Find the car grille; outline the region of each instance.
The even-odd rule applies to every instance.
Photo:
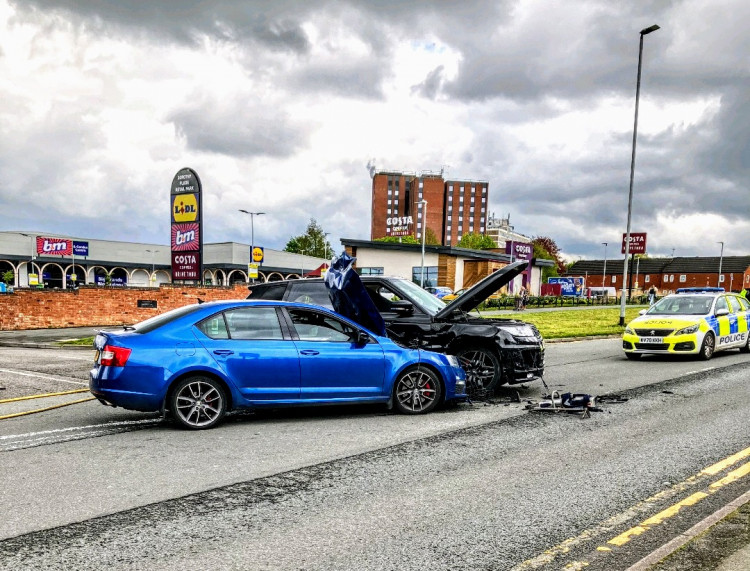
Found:
[[[544,352],[538,348],[533,349],[518,349],[512,350],[512,358],[516,376],[521,374],[530,372],[536,374],[542,374],[544,365]]]
[[[673,333],[674,329],[634,329],[637,336],[644,337],[664,337]]]
[[[666,351],[670,345],[665,343],[661,344],[647,343],[635,343],[635,348],[639,350],[660,351]]]

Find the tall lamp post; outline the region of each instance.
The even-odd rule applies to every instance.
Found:
[[[34,272],[33,265],[35,258],[36,251],[35,244],[35,239],[32,235],[24,233],[19,233],[23,236],[30,238],[31,246],[31,256],[29,264],[27,271],[27,283],[29,280],[28,275]],[[32,284],[28,283],[29,287]],[[20,279],[19,282],[20,284]]]
[[[155,250],[147,249],[144,251],[151,253],[152,263],[151,281],[155,283],[155,264],[154,259],[155,253],[159,253],[159,250]]]
[[[659,25],[653,25],[640,31],[639,53],[638,60],[637,81],[635,105],[635,114],[632,147],[629,191],[625,245],[625,255],[624,260],[623,279],[619,323],[620,327],[625,325],[626,291],[626,286],[628,270],[628,257],[630,253],[630,237],[633,191],[634,173],[636,153],[636,148],[639,102],[642,64],[643,40],[644,36],[659,29]]]
[[[607,242],[603,242],[604,248],[604,260],[603,273],[603,277],[602,286],[606,288],[606,275],[607,253],[607,247],[608,243]]]
[[[327,236],[331,233],[325,233],[323,234],[324,248],[324,257],[327,261]]]
[[[425,248],[426,227],[427,218],[426,220],[427,200],[423,200],[418,202],[422,207],[422,228],[421,261],[421,274],[420,285],[423,289],[424,286],[425,270]]]
[[[718,278],[717,287],[721,287],[722,275],[722,270],[723,254],[724,242],[722,241],[716,242],[720,244],[721,244],[720,259],[719,263]]]
[[[250,263],[253,263],[254,241],[254,215],[264,215],[266,212],[251,212],[243,209],[239,209],[240,212],[250,215],[251,219],[251,238],[250,259]],[[254,277],[253,280],[254,283]]]

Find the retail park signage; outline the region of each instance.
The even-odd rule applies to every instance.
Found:
[[[201,281],[202,273],[202,248],[203,244],[202,219],[202,189],[200,180],[196,172],[189,168],[182,168],[175,176],[172,182],[170,196],[172,279],[182,281]]]
[[[406,235],[410,233],[410,228],[413,224],[413,220],[412,216],[406,216],[402,217],[390,217],[386,219],[386,225],[389,231],[390,235],[394,236],[401,235]]]
[[[630,240],[629,254],[646,254],[647,233],[630,233]],[[626,238],[627,236],[624,232],[622,239],[622,246],[621,253],[625,255],[626,249]]]
[[[71,256],[73,252],[73,243],[70,239],[65,239],[45,237],[36,237],[36,251],[37,255],[48,255]]]

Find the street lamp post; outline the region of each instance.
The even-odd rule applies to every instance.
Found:
[[[603,275],[602,286],[606,288],[606,275],[607,253],[607,246],[608,244],[609,243],[606,242],[602,243],[604,246],[604,258]]]
[[[266,212],[251,212],[243,209],[239,209],[240,212],[250,215],[251,219],[251,238],[250,259],[250,263],[253,263],[254,241],[254,215],[264,215]],[[253,280],[254,283],[254,277]]]
[[[35,241],[34,236],[24,233],[19,233],[23,236],[30,238],[31,246],[31,256],[29,265],[27,271],[27,282],[29,282],[29,274],[33,273],[33,265],[35,258],[36,250],[35,245]],[[30,288],[31,283],[28,283]],[[20,284],[20,279],[19,282]]]
[[[422,205],[422,228],[421,261],[421,275],[420,286],[424,288],[425,268],[425,248],[426,226],[426,219],[427,201],[423,200],[418,202],[418,204]]]
[[[155,250],[148,249],[144,250],[151,253],[152,263],[151,281],[154,282],[155,280],[155,264],[154,260],[155,254],[159,252],[159,250]]]
[[[724,242],[722,241],[716,242],[720,244],[721,244],[720,258],[719,265],[718,278],[717,287],[721,287],[722,275],[722,270],[723,254]]]
[[[620,315],[619,322],[620,326],[625,326],[626,288],[627,277],[628,271],[628,257],[630,253],[629,244],[631,224],[634,174],[636,151],[639,102],[642,64],[643,40],[644,36],[659,29],[659,25],[653,25],[640,31],[636,94],[635,107],[635,113],[632,146],[630,178],[625,245],[625,250]]]
[[[324,257],[327,261],[327,237],[329,234],[330,233],[325,233],[323,234],[324,248]]]

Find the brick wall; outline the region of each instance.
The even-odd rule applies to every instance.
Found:
[[[194,303],[199,299],[204,301],[242,299],[247,297],[247,285],[238,284],[233,287],[187,286],[178,287],[167,285],[158,288],[101,287],[82,287],[77,290],[41,290],[17,289],[11,294],[0,294],[0,330],[13,330],[105,325],[119,325],[132,324],[172,309]],[[156,309],[138,307],[138,300],[154,300],[158,304]]]

